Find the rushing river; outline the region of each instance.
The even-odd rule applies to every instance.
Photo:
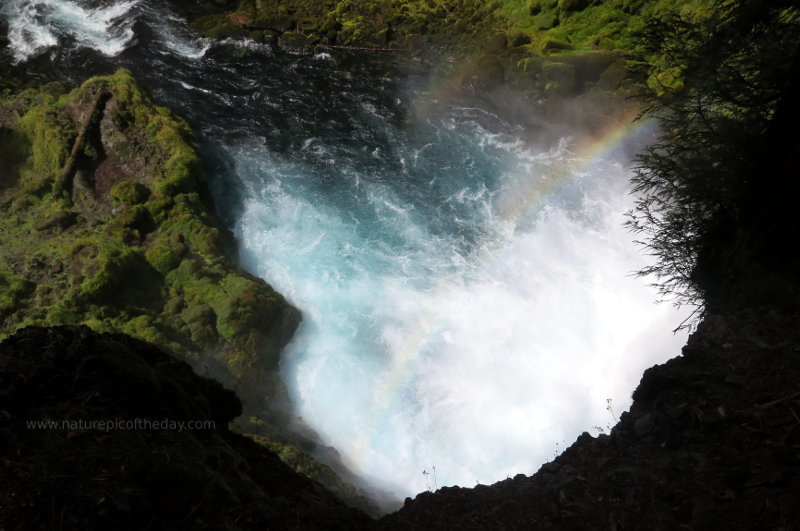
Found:
[[[609,425],[626,406],[644,367],[677,355],[685,337],[670,334],[683,317],[667,304],[655,305],[656,292],[630,274],[648,262],[623,226],[625,211],[631,207],[626,162],[644,127],[621,126],[598,138],[583,138],[579,131],[540,143],[528,141],[531,132],[466,99],[447,97],[446,81],[432,82],[420,74],[404,74],[379,55],[354,57],[345,62],[325,55],[292,56],[252,42],[211,43],[197,37],[156,3],[132,0],[94,9],[70,0],[4,0],[0,12],[10,23],[9,37],[16,59],[33,71],[47,69],[74,81],[121,66],[129,68],[160,102],[188,120],[199,134],[220,212],[239,238],[243,265],[269,282],[303,312],[304,322],[284,355],[282,370],[299,415],[340,453],[345,463],[372,484],[404,497],[435,486],[487,483],[534,471],[582,432]]]

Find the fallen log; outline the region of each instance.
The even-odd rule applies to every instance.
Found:
[[[83,148],[87,135],[97,116],[111,95],[109,91],[102,89],[95,95],[90,109],[83,123],[67,160],[60,175],[53,184],[53,195],[56,197],[63,197],[68,192],[67,199],[71,199],[71,194],[72,182],[76,169],[76,165],[79,155]]]

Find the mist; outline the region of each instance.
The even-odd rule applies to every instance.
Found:
[[[318,138],[309,138],[298,154],[278,154],[261,144],[239,145],[231,153],[248,191],[237,227],[245,264],[272,284],[303,312],[304,321],[285,353],[282,372],[299,414],[353,471],[400,498],[441,486],[487,484],[521,473],[530,474],[567,447],[582,431],[605,432],[627,406],[643,369],[679,354],[685,335],[671,333],[687,315],[668,304],[655,304],[659,294],[633,273],[649,263],[624,226],[625,213],[633,204],[628,185],[630,156],[653,132],[645,125],[626,122],[590,136],[577,130],[542,142],[542,135],[476,107],[441,101],[436,90],[416,94],[426,112],[409,123],[395,124],[371,104],[351,118],[367,141],[344,157]]]

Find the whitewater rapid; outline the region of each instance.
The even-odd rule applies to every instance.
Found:
[[[613,153],[589,162],[573,156],[569,138],[547,151],[537,151],[510,135],[487,132],[456,109],[458,128],[432,124],[449,147],[460,143],[465,164],[436,147],[406,145],[395,154],[400,174],[342,174],[338,178],[349,179],[350,208],[339,208],[305,189],[308,169],[276,159],[267,148],[239,146],[233,153],[239,175],[260,176],[247,182],[244,209],[237,226],[245,264],[269,281],[304,312],[304,323],[285,354],[283,373],[301,416],[341,453],[348,465],[383,487],[405,496],[434,486],[430,473],[436,468],[436,486],[487,484],[522,472],[531,473],[571,443],[582,431],[605,432],[624,409],[643,369],[678,353],[684,338],[670,334],[681,318],[669,305],[655,306],[656,293],[630,274],[647,263],[623,226],[625,211],[632,206],[627,191],[628,172]],[[551,170],[563,173],[557,189],[511,218],[502,210],[527,183],[545,178]],[[393,185],[408,181],[403,170],[423,161],[408,162],[426,150],[439,169],[425,168],[420,193],[408,198]],[[419,205],[419,195],[431,194],[433,204]],[[437,179],[449,179],[451,184],[434,191]]]
[[[213,44],[191,33],[178,18],[143,0],[116,2],[95,9],[78,0],[8,0],[0,12],[10,23],[9,39],[16,61],[49,59],[48,67],[72,79],[121,66],[132,69],[161,102],[189,120],[200,136],[218,205],[240,240],[242,264],[274,286],[303,312],[303,323],[283,356],[282,373],[299,415],[342,455],[343,462],[372,483],[401,497],[444,485],[473,486],[533,472],[585,431],[604,431],[625,408],[644,368],[679,354],[685,336],[670,333],[686,316],[666,304],[656,305],[657,293],[632,273],[649,263],[622,224],[633,200],[628,193],[630,147],[648,130],[621,127],[618,135],[588,139],[578,130],[547,143],[529,143],[527,130],[482,108],[479,101],[453,101],[425,79],[408,80],[386,74],[391,70],[361,59],[341,68],[330,56],[288,57],[256,42]]]

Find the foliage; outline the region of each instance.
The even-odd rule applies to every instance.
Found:
[[[635,191],[640,197],[629,221],[631,229],[646,237],[645,244],[658,261],[640,274],[657,276],[662,294],[675,296],[678,304],[704,305],[719,296],[722,284],[742,279],[746,268],[752,268],[753,233],[744,238],[741,226],[753,226],[752,210],[776,205],[756,204],[754,198],[767,192],[776,197],[782,193],[778,186],[771,190],[769,182],[758,183],[759,173],[771,165],[771,159],[785,157],[786,153],[772,153],[773,131],[789,114],[785,104],[796,97],[790,81],[797,78],[800,35],[800,12],[795,4],[782,0],[768,2],[743,1],[718,3],[712,15],[699,22],[672,13],[649,21],[642,33],[642,42],[652,61],[639,67],[639,76],[650,88],[652,97],[644,115],[656,117],[661,127],[661,139],[639,155],[634,179]]]

